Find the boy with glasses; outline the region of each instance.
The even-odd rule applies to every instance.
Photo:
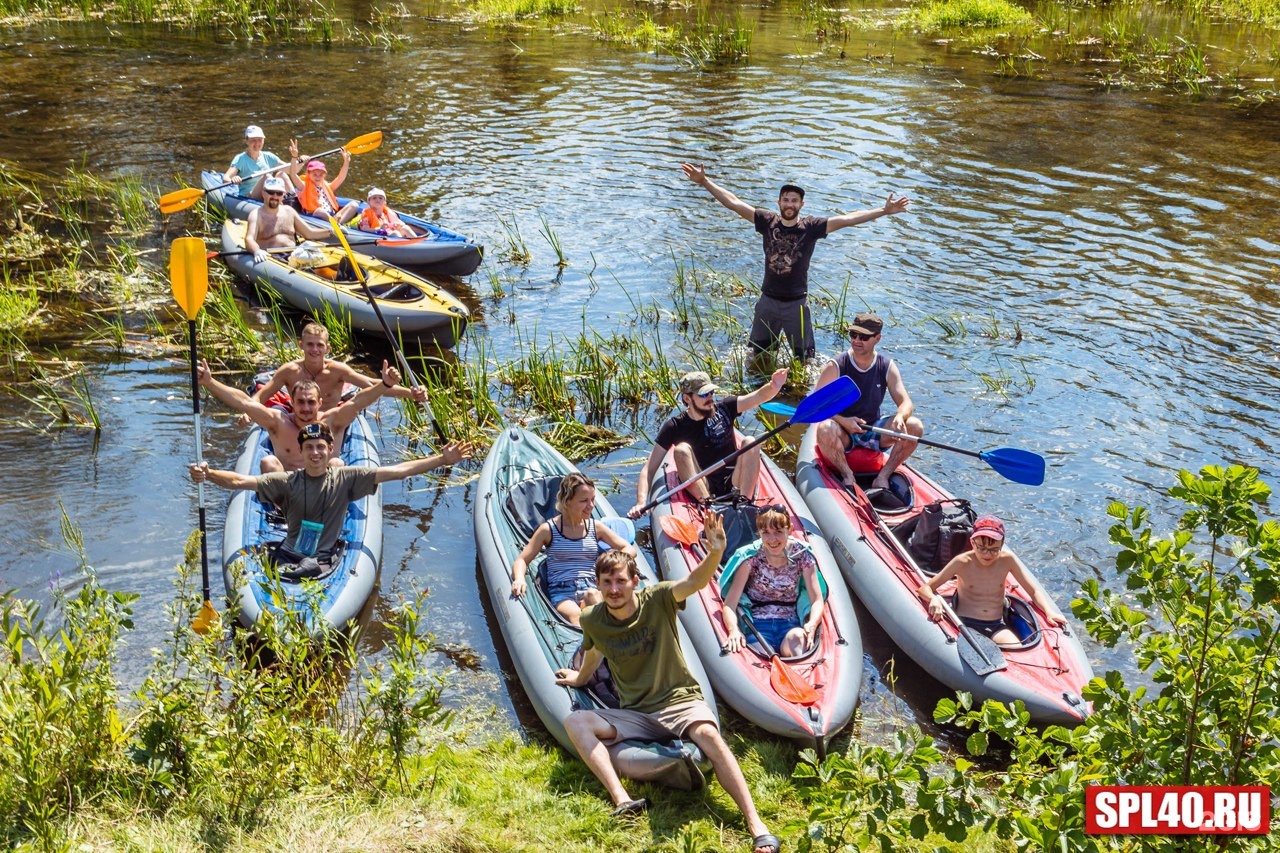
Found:
[[[1005,525],[995,516],[987,515],[976,520],[970,539],[973,549],[955,557],[935,576],[916,591],[919,598],[926,603],[930,619],[936,622],[944,617],[943,597],[936,591],[954,577],[956,584],[955,613],[966,626],[990,638],[998,645],[1015,646],[1020,643],[1019,637],[1005,621],[1005,584],[1010,577],[1030,595],[1035,606],[1054,624],[1065,627],[1067,620],[1015,555],[1004,547]]]
[[[306,239],[319,240],[332,237],[332,231],[327,227],[314,226],[304,221],[292,207],[283,204],[286,187],[284,180],[272,175],[262,182],[264,204],[250,212],[247,222],[245,242],[245,248],[252,253],[255,263],[263,263],[270,257],[266,249],[285,248],[295,248],[299,233]]]
[[[637,502],[627,514],[633,519],[639,517],[639,510],[646,502],[651,481],[668,452],[672,450],[680,482],[685,481],[734,452],[738,446],[735,430],[736,419],[742,414],[776,397],[787,380],[788,367],[776,369],[768,381],[750,394],[741,396],[729,395],[717,402],[714,395],[718,387],[704,371],[685,373],[680,382],[681,400],[687,408],[666,421],[659,430],[654,447],[642,468],[637,487]],[[733,489],[748,497],[754,496],[760,465],[759,447],[739,456],[733,463],[690,485],[687,490],[693,499],[703,501],[728,494]]]
[[[825,364],[815,386],[815,390],[843,376],[851,377],[861,393],[856,401],[833,418],[820,422],[816,428],[817,446],[823,458],[848,487],[855,485],[855,472],[877,472],[872,488],[883,489],[889,486],[891,474],[916,450],[916,442],[895,439],[866,429],[874,425],[919,438],[924,434],[923,422],[913,415],[914,405],[906,389],[895,361],[876,351],[884,322],[874,313],[858,313],[848,330],[850,347]],[[887,391],[897,408],[892,415],[881,417],[881,405]],[[884,460],[881,453],[889,449],[888,459]]]

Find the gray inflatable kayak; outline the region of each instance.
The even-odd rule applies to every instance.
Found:
[[[565,620],[553,609],[542,581],[542,556],[530,566],[527,574],[528,592],[518,600],[511,595],[512,573],[510,568],[539,523],[556,515],[555,498],[561,478],[577,468],[547,443],[529,431],[514,426],[503,429],[488,454],[479,479],[475,517],[475,537],[482,576],[502,635],[524,689],[545,727],[565,749],[577,753],[565,730],[564,721],[571,711],[608,706],[607,688],[574,690],[556,685],[554,671],[572,666],[572,657],[581,644],[582,631]],[[625,741],[609,749],[619,774],[639,781],[653,781],[676,788],[691,789],[702,786],[704,760],[694,743],[676,740],[666,743]],[[686,663],[702,686],[705,697],[714,710],[714,698],[701,664],[686,636],[682,636]],[[606,499],[598,493],[594,516],[599,519],[617,517]],[[642,552],[638,560],[643,584],[658,580]]]
[[[815,427],[810,427],[802,440],[797,458],[796,485],[827,537],[838,564],[856,595],[898,646],[932,676],[951,689],[970,692],[978,703],[990,698],[1006,704],[1021,699],[1034,721],[1067,725],[1078,723],[1091,711],[1080,692],[1094,674],[1074,631],[1048,622],[1032,604],[1026,592],[1010,580],[1006,585],[1006,621],[1022,638],[1021,646],[998,649],[1005,668],[979,675],[965,659],[965,641],[951,623],[933,623],[915,590],[923,583],[921,569],[932,575],[943,566],[918,567],[906,545],[907,535],[925,507],[935,501],[953,499],[940,485],[904,464],[894,475],[889,494],[868,493],[874,474],[858,475],[859,486],[846,490],[817,453]]]

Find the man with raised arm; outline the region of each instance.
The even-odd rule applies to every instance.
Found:
[[[264,457],[261,464],[263,473],[298,470],[304,466],[304,458],[297,437],[299,429],[311,424],[320,423],[329,430],[333,439],[331,449],[336,451],[341,446],[345,430],[364,409],[396,386],[401,378],[399,372],[384,360],[380,381],[361,391],[352,399],[333,408],[322,409],[320,388],[315,381],[305,380],[296,383],[291,390],[293,412],[265,406],[254,400],[242,390],[226,385],[213,377],[206,361],[202,360],[198,374],[199,383],[225,404],[249,416],[252,421],[268,432],[275,453]]]
[[[778,199],[779,213],[752,206],[708,178],[701,164],[684,163],[681,168],[687,178],[706,189],[722,205],[752,223],[763,239],[765,266],[761,295],[756,305],[749,341],[751,348],[758,353],[769,351],[784,335],[789,341],[796,358],[811,358],[816,352],[811,314],[807,301],[809,264],[816,242],[834,231],[905,211],[910,199],[890,193],[883,207],[829,217],[800,216],[805,194],[802,188],[793,184],[783,184]]]
[[[288,362],[276,370],[269,382],[251,395],[255,401],[265,404],[279,391],[289,389],[299,381],[310,380],[318,384],[321,395],[321,405],[323,409],[335,408],[341,404],[344,386],[349,384],[358,389],[368,388],[377,383],[377,379],[361,373],[346,363],[328,358],[330,350],[330,332],[320,323],[308,322],[302,328],[299,340],[302,358]],[[425,404],[427,397],[425,387],[409,388],[398,385],[385,393],[388,397],[411,398],[420,404]]]
[[[615,818],[638,813],[649,807],[646,799],[631,799],[610,759],[607,746],[625,739],[664,741],[676,738],[692,740],[709,759],[721,784],[740,809],[752,838],[753,853],[780,853],[780,840],[770,833],[757,812],[743,773],[718,729],[717,719],[703,698],[701,688],[685,663],[677,629],[677,611],[712,580],[727,544],[720,516],[710,512],[705,519],[706,554],[700,564],[681,581],[657,583],[638,590],[640,577],[634,554],[611,549],[597,557],[595,571],[603,602],[586,608],[581,615],[583,659],[579,670],[561,669],[556,672],[557,685],[582,687],[602,662],[607,660],[622,707],[572,711],[566,720],[567,732],[590,770],[601,781],[613,802]]]
[[[681,400],[687,408],[666,421],[659,429],[654,446],[641,471],[637,487],[637,502],[627,514],[633,519],[639,517],[639,510],[646,503],[651,481],[669,450],[673,451],[679,481],[683,482],[737,450],[735,423],[739,416],[772,399],[782,390],[789,370],[784,367],[776,370],[768,381],[751,393],[740,396],[729,395],[716,402],[715,391],[719,389],[706,372],[696,371],[685,374],[680,383]],[[728,494],[733,488],[746,497],[754,497],[760,466],[760,451],[757,447],[737,458],[734,462],[689,486],[689,494],[696,500],[703,501]]]

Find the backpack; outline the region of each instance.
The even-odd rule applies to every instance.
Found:
[[[977,515],[966,499],[946,499],[932,502],[922,509],[919,518],[906,543],[911,555],[922,569],[931,572],[938,572],[953,558],[971,548],[969,541]]]

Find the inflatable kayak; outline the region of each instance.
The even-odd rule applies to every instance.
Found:
[[[812,649],[796,657],[776,659],[760,642],[752,642],[735,653],[725,653],[726,631],[722,615],[723,595],[728,593],[729,579],[714,580],[686,604],[680,618],[705,666],[718,696],[746,719],[769,732],[813,746],[819,756],[824,756],[829,739],[847,725],[856,707],[861,688],[863,661],[861,638],[850,594],[817,523],[794,486],[767,456],[763,456],[755,499],[721,499],[711,509],[723,515],[728,543],[722,563],[731,565],[735,551],[757,539],[756,517],[762,506],[784,506],[792,520],[791,540],[803,543],[815,556],[820,576],[825,582],[825,607]],[[654,508],[651,521],[659,567],[665,581],[683,579],[699,564],[705,552],[701,543],[688,541],[701,531],[706,509],[694,502],[685,490]],[[670,452],[650,487],[650,500],[659,498],[680,481]],[[738,616],[746,640],[753,637],[743,616]],[[787,683],[793,674],[802,684]]]
[[[943,568],[939,565],[919,565],[906,544],[928,506],[955,501],[940,485],[904,464],[894,474],[888,491],[870,490],[875,474],[857,474],[858,485],[847,489],[822,460],[816,446],[816,427],[810,427],[799,445],[795,483],[825,534],[841,571],[865,607],[901,649],[941,683],[954,690],[971,692],[978,704],[989,698],[1004,703],[1022,700],[1034,721],[1075,725],[1091,712],[1080,692],[1094,674],[1074,631],[1049,622],[1032,604],[1029,594],[1010,579],[1006,584],[1006,622],[1022,639],[1018,647],[999,647],[996,660],[977,669],[999,668],[980,674],[971,663],[971,647],[950,622],[931,622],[926,605],[915,593],[925,579]]]
[[[527,576],[528,592],[518,599],[511,595],[513,563],[538,525],[557,514],[554,503],[561,478],[578,469],[537,435],[517,427],[507,427],[500,433],[489,452],[479,478],[475,516],[475,536],[481,572],[499,626],[521,682],[540,719],[557,741],[574,755],[578,755],[564,728],[564,721],[571,711],[610,706],[609,684],[588,685],[587,689],[570,689],[556,685],[554,673],[559,668],[571,668],[582,639],[581,629],[569,623],[554,609],[546,590],[542,555],[529,566]],[[641,781],[653,781],[676,788],[691,789],[702,786],[704,759],[694,743],[677,740],[666,742],[625,741],[609,748],[612,760],[621,775]],[[702,685],[705,698],[714,710],[714,699],[702,667],[687,638],[682,636],[686,663]],[[598,520],[617,516],[608,502],[598,491],[594,517]],[[657,582],[649,562],[640,554],[638,561],[643,583]]]

